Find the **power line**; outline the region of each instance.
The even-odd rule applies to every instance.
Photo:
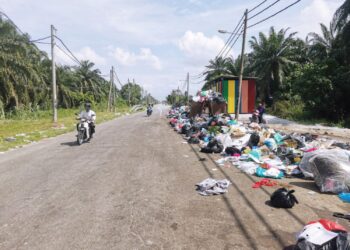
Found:
[[[74,57],[73,57],[58,45],[56,43],[56,47],[60,50],[73,61],[79,64],[80,65],[82,64],[78,61],[76,61]]]
[[[78,63],[79,61],[79,64],[81,64],[79,59],[77,59],[77,58],[68,47],[69,46],[66,46],[62,39],[61,39],[55,35],[55,36],[62,44],[65,48]]]
[[[263,1],[259,4],[255,6],[255,7],[248,11],[248,13],[252,12],[253,11],[259,7],[263,4],[269,0],[265,0]]]
[[[52,36],[48,36],[46,37],[33,40],[29,41],[33,43],[40,41],[45,40],[51,37]]]
[[[24,36],[26,36],[26,35],[12,20],[7,14],[2,11],[0,11],[0,15],[1,15],[7,18],[8,21],[14,26],[16,30]],[[27,41],[28,44],[36,46],[35,45],[35,43],[40,43],[40,42],[37,41],[41,41],[46,39],[51,37],[49,36],[46,37],[38,39],[32,40]],[[49,43],[42,43],[43,44],[51,44]]]
[[[247,19],[250,20],[254,18],[267,10],[279,2],[281,1],[279,0],[277,0],[271,4],[259,12]]]
[[[39,42],[34,42],[32,43],[44,44],[51,45],[51,43],[47,42],[41,42],[37,41]]]
[[[25,35],[25,34],[12,20],[7,14],[1,11],[0,10],[0,15],[1,15],[5,16],[8,20],[8,22],[9,20],[11,24],[23,35]]]
[[[242,35],[243,31],[243,28],[240,33],[237,37],[236,40],[235,40],[227,51],[224,57],[225,58],[226,58],[228,54],[231,50],[238,40]]]
[[[302,0],[298,0],[293,3],[289,5],[283,9],[269,16],[268,17],[261,20],[247,27],[248,28],[254,27],[255,26],[275,16],[284,11],[293,6]]]
[[[114,74],[117,80],[121,87],[123,87],[123,85],[120,80],[116,72],[114,70]]]
[[[232,39],[230,39],[236,35],[236,30],[238,29],[236,28],[241,29],[239,28],[238,27],[244,23],[242,23],[244,16],[243,14],[240,20],[236,26],[234,30],[229,37],[226,42],[222,49],[221,49],[219,53],[216,57],[220,57],[220,55],[222,55],[226,49],[229,45],[228,45],[234,38]]]
[[[238,29],[235,29],[235,30],[228,43],[228,44],[224,50],[222,51],[221,56],[225,53],[226,53],[227,55],[226,50],[231,46],[232,49],[232,44],[235,38],[240,36],[242,34],[237,32],[242,28],[242,27],[244,23],[242,22],[240,26],[239,25]]]

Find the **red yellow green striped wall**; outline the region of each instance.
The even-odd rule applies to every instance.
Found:
[[[217,91],[217,92],[221,93],[227,102],[228,106],[228,113],[235,113],[236,107],[238,101],[239,85],[239,80],[224,80],[219,82],[218,82],[213,86],[213,90]],[[248,80],[243,80],[242,85],[242,98],[240,108],[240,113],[250,113],[254,112],[255,108],[255,80],[252,79]]]

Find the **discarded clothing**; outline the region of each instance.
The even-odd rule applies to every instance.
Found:
[[[255,182],[252,186],[252,188],[260,188],[262,186],[270,186],[270,187],[278,185],[278,183],[277,182],[270,179],[262,179],[261,181]]]
[[[227,192],[228,190],[228,188],[231,183],[226,179],[221,180],[217,180],[210,178],[208,178],[197,184],[196,185],[197,189],[196,190],[199,194],[205,196],[222,194]]]

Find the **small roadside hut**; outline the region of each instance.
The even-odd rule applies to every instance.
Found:
[[[236,106],[238,102],[239,90],[239,77],[233,76],[220,76],[209,83],[206,87],[206,89],[211,89],[216,92],[221,93],[227,102],[228,113],[233,114],[236,110]],[[240,113],[253,113],[255,109],[256,95],[256,78],[252,77],[244,77],[242,83],[242,93],[241,98]]]

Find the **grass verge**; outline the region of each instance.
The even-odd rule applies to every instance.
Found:
[[[53,126],[52,119],[52,113],[49,111],[40,111],[40,116],[30,116],[26,119],[10,119],[0,120],[0,152],[6,151],[12,148],[17,148],[30,143],[38,141],[42,139],[52,137],[75,130],[77,121],[75,120],[77,109],[60,109],[58,112],[58,121],[57,126]],[[97,123],[101,123],[123,115],[131,111],[127,106],[116,110],[116,112],[96,111],[97,115]]]

